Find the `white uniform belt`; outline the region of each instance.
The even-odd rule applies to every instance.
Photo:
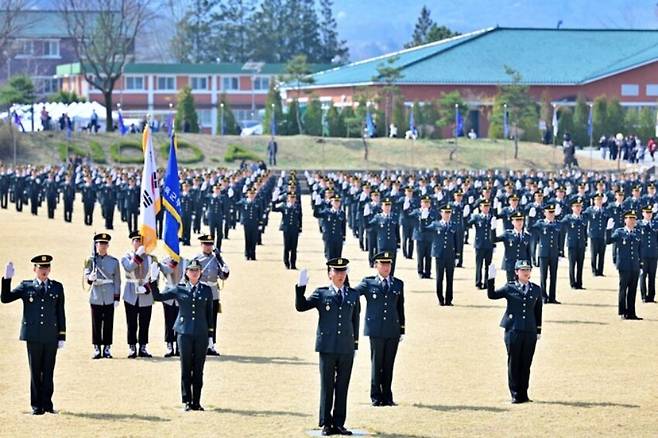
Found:
[[[144,285],[145,284],[144,280],[136,279],[126,279],[126,282],[130,284],[134,284],[140,286]]]
[[[108,284],[113,284],[114,282],[113,280],[109,279],[98,279],[94,281],[93,285],[96,286]]]

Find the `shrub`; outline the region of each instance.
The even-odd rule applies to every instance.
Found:
[[[107,162],[105,153],[102,147],[99,143],[93,141],[89,144],[91,156],[92,161],[99,164],[106,164]]]
[[[83,157],[89,156],[89,153],[81,148],[81,147],[73,143],[59,143],[57,147],[58,149],[58,154],[61,161],[66,161],[69,155],[77,155]]]
[[[121,142],[110,145],[110,155],[113,161],[122,164],[142,164],[144,160],[142,148],[140,144],[132,142]],[[125,152],[129,150],[137,151],[138,155],[134,155],[134,152],[129,155],[124,155],[124,151]]]
[[[224,155],[224,161],[229,163],[238,160],[251,160],[255,161],[260,160],[257,154],[251,151],[246,150],[242,146],[233,144],[229,144],[227,149]]]
[[[195,164],[203,161],[205,157],[202,151],[198,146],[181,141],[179,141],[177,145],[177,154],[176,154],[178,163],[185,164]],[[161,156],[167,161],[169,157],[169,150],[170,144],[165,142],[160,148]]]

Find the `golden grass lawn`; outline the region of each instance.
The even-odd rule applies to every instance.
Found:
[[[91,327],[88,297],[81,287],[82,260],[89,254],[91,235],[103,229],[98,209],[94,227],[84,227],[79,203],[72,224],[63,223],[61,208],[55,221],[46,219],[44,208],[37,217],[11,210],[0,210],[0,264],[13,259],[17,269],[16,280],[31,278],[30,257],[39,253],[51,253],[55,258],[51,276],[65,284],[68,341],[57,357],[54,402],[59,415],[29,416],[29,377],[25,344],[17,340],[22,307],[18,302],[0,306],[0,436],[305,436],[305,431],[317,426],[319,390],[318,357],[313,350],[317,312],[296,313],[293,288],[298,272],[285,270],[281,259],[282,243],[277,214],[273,214],[255,263],[243,260],[243,233],[239,226],[224,243],[225,258],[233,270],[223,293],[224,313],[220,316],[219,345],[222,357],[207,359],[202,403],[207,412],[181,412],[178,360],[164,358],[162,305],[154,307],[150,336],[153,359],[127,360],[126,327],[123,306],[115,316],[113,360],[91,361]],[[369,405],[370,350],[365,337],[355,362],[350,389],[347,426],[383,436],[435,437],[440,436],[655,436],[658,432],[658,395],[657,362],[658,305],[638,303],[638,313],[645,321],[624,322],[616,318],[617,277],[608,251],[604,278],[593,278],[585,268],[585,292],[568,289],[567,259],[560,260],[558,298],[564,304],[544,308],[543,338],[538,344],[531,379],[530,395],[535,403],[511,406],[506,383],[506,355],[499,322],[505,303],[492,301],[474,287],[474,252],[467,245],[464,269],[456,270],[454,308],[438,307],[433,280],[418,280],[413,260],[401,259],[395,274],[405,281],[407,332],[396,362],[394,392],[398,407],[374,408]],[[326,284],[321,237],[304,195],[304,231],[300,239],[298,267],[310,268],[310,288]],[[356,240],[349,236],[344,253],[351,261],[352,282],[371,272]],[[119,221],[109,252],[120,258],[129,248],[126,225]],[[197,253],[197,245],[183,248],[185,257]],[[494,255],[497,264],[502,256],[500,250]],[[502,284],[504,273],[498,273],[498,284]]]

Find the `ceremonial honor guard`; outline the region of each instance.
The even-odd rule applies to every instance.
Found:
[[[656,271],[658,260],[658,224],[653,219],[653,204],[649,204],[642,209],[643,219],[638,226],[641,238],[641,268],[640,285],[641,297],[643,302],[655,302],[655,287]]]
[[[186,266],[184,283],[168,288],[161,294],[156,286],[152,290],[155,301],[175,300],[178,304],[179,310],[174,329],[177,334],[178,346],[180,352],[182,400],[185,411],[195,410],[200,412],[204,410],[200,403],[203,375],[207,349],[212,340],[214,329],[212,325],[213,301],[211,288],[200,281],[201,275],[201,264],[196,260],[192,260]],[[158,266],[153,263],[151,277],[157,278],[158,272]]]
[[[198,261],[201,267],[201,281],[205,284],[210,287],[213,299],[213,311],[211,317],[211,323],[214,330],[208,348],[207,354],[211,356],[219,356],[220,354],[216,350],[215,346],[218,329],[217,321],[218,313],[221,313],[220,288],[217,280],[224,280],[228,278],[230,272],[229,267],[222,258],[219,250],[213,248],[214,240],[213,236],[209,235],[203,235],[198,238],[201,243],[202,252],[195,256],[194,260]]]
[[[355,352],[358,347],[358,337],[360,306],[358,292],[345,285],[349,260],[343,258],[327,260],[328,276],[331,283],[328,287],[317,288],[309,298],[304,295],[308,281],[308,275],[305,268],[300,273],[296,288],[295,308],[300,312],[315,309],[319,312],[315,349],[319,353],[321,385],[319,424],[322,429],[322,435],[331,435],[335,434],[348,435],[353,433],[344,427],[346,417],[347,395]]]
[[[370,398],[373,406],[395,406],[391,389],[394,365],[399,343],[403,340],[405,331],[404,296],[404,283],[399,279],[392,276],[391,271],[394,254],[385,250],[375,256],[375,265],[378,275],[365,277],[355,289],[361,296],[365,296],[367,304],[366,309],[364,335],[369,337],[371,350],[371,383]]]
[[[453,278],[455,266],[458,261],[458,236],[451,221],[452,208],[448,205],[444,205],[441,209],[441,220],[434,222],[426,227],[426,228],[434,231],[434,239],[432,245],[432,255],[435,259],[436,271],[436,292],[440,306],[452,306],[453,292]],[[443,291],[443,283],[444,275],[446,280],[445,297]]]
[[[53,379],[57,350],[63,348],[66,336],[65,299],[62,284],[49,278],[50,270],[50,265],[53,259],[51,255],[40,255],[30,259],[34,265],[35,279],[22,281],[15,289],[11,290],[11,280],[15,272],[11,261],[6,265],[1,286],[1,303],[8,303],[21,299],[23,303],[23,315],[19,339],[26,342],[31,379],[30,390],[32,411],[33,415],[42,415],[46,412],[55,413],[52,401],[52,396],[54,389]]]
[[[631,210],[624,213],[624,219],[625,227],[614,230],[609,240],[616,245],[614,248],[617,254],[615,258],[619,276],[618,314],[621,319],[628,320],[642,320],[636,315],[635,304],[637,287],[641,265],[640,253],[641,249],[641,240],[640,233],[635,229],[637,216],[635,211]],[[614,218],[609,218],[607,227],[610,231],[614,226]]]
[[[295,192],[288,192],[286,202],[278,203],[274,200],[272,211],[283,213],[279,230],[283,232],[284,247],[283,252],[283,262],[287,269],[296,269],[297,250],[299,234],[302,232],[302,209],[301,205],[297,200],[297,196]]]
[[[94,348],[93,359],[112,358],[111,347],[113,340],[113,329],[114,309],[119,306],[121,287],[120,264],[118,259],[107,254],[108,247],[111,237],[106,232],[94,235],[94,249],[90,258],[85,261],[84,274],[87,284],[91,286],[90,291],[90,300],[92,319],[92,341]]]
[[[515,263],[517,281],[507,284],[501,288],[495,290],[495,280],[496,270],[494,265],[490,265],[488,275],[488,288],[487,292],[489,299],[507,299],[507,307],[500,324],[505,330],[504,338],[508,357],[508,383],[513,404],[529,402],[528,391],[530,371],[537,341],[541,335],[542,313],[542,292],[539,286],[529,281],[532,267],[529,261],[520,260]]]

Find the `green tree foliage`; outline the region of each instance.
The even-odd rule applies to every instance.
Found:
[[[623,111],[618,99],[612,98],[607,102],[606,121],[606,125],[607,129],[611,132],[611,135],[615,135],[620,132],[626,134],[622,131],[624,131],[624,116]]]
[[[575,145],[580,146],[589,146],[590,142],[588,130],[589,107],[587,104],[583,95],[579,94],[577,97],[576,106],[574,107],[573,118],[573,126],[572,139]]]
[[[593,122],[593,133],[594,141],[598,143],[598,139],[602,136],[614,135],[607,126],[607,100],[605,96],[598,96],[593,102],[592,114]]]
[[[218,133],[222,134],[222,118],[223,116],[224,132],[225,135],[239,135],[241,131],[240,126],[236,119],[226,95],[222,94],[219,101],[220,108],[218,112]]]
[[[265,112],[263,120],[263,132],[267,134],[271,134],[271,122],[273,114],[274,115],[276,134],[285,134],[281,127],[285,125],[285,122],[283,116],[282,103],[280,94],[273,80],[271,81],[265,105]]]
[[[304,114],[304,125],[306,134],[314,136],[322,136],[322,108],[320,100],[316,96],[312,96],[310,100],[306,110]]]
[[[8,106],[14,104],[32,104],[36,97],[35,88],[30,77],[23,75],[17,75],[10,78],[9,82],[0,87],[0,105]]]
[[[440,26],[435,23],[431,17],[431,11],[424,5],[421,9],[419,17],[414,28],[411,41],[405,44],[404,48],[410,48],[436,41],[460,35],[460,33],[451,31],[450,29],[445,26]]]
[[[639,124],[637,132],[641,139],[645,145],[647,141],[650,137],[655,137],[656,113],[655,109],[650,107],[642,107],[639,114]]]
[[[295,92],[293,96],[293,100],[296,104],[294,107],[294,114],[297,127],[297,133],[304,133],[298,100],[301,89],[302,86],[314,83],[310,68],[308,64],[306,55],[297,55],[288,62],[286,66],[286,75],[284,76],[284,80],[293,84]]]
[[[192,132],[194,133],[199,132],[198,116],[196,111],[193,94],[190,87],[186,86],[178,93],[175,121],[175,129],[179,132]]]

